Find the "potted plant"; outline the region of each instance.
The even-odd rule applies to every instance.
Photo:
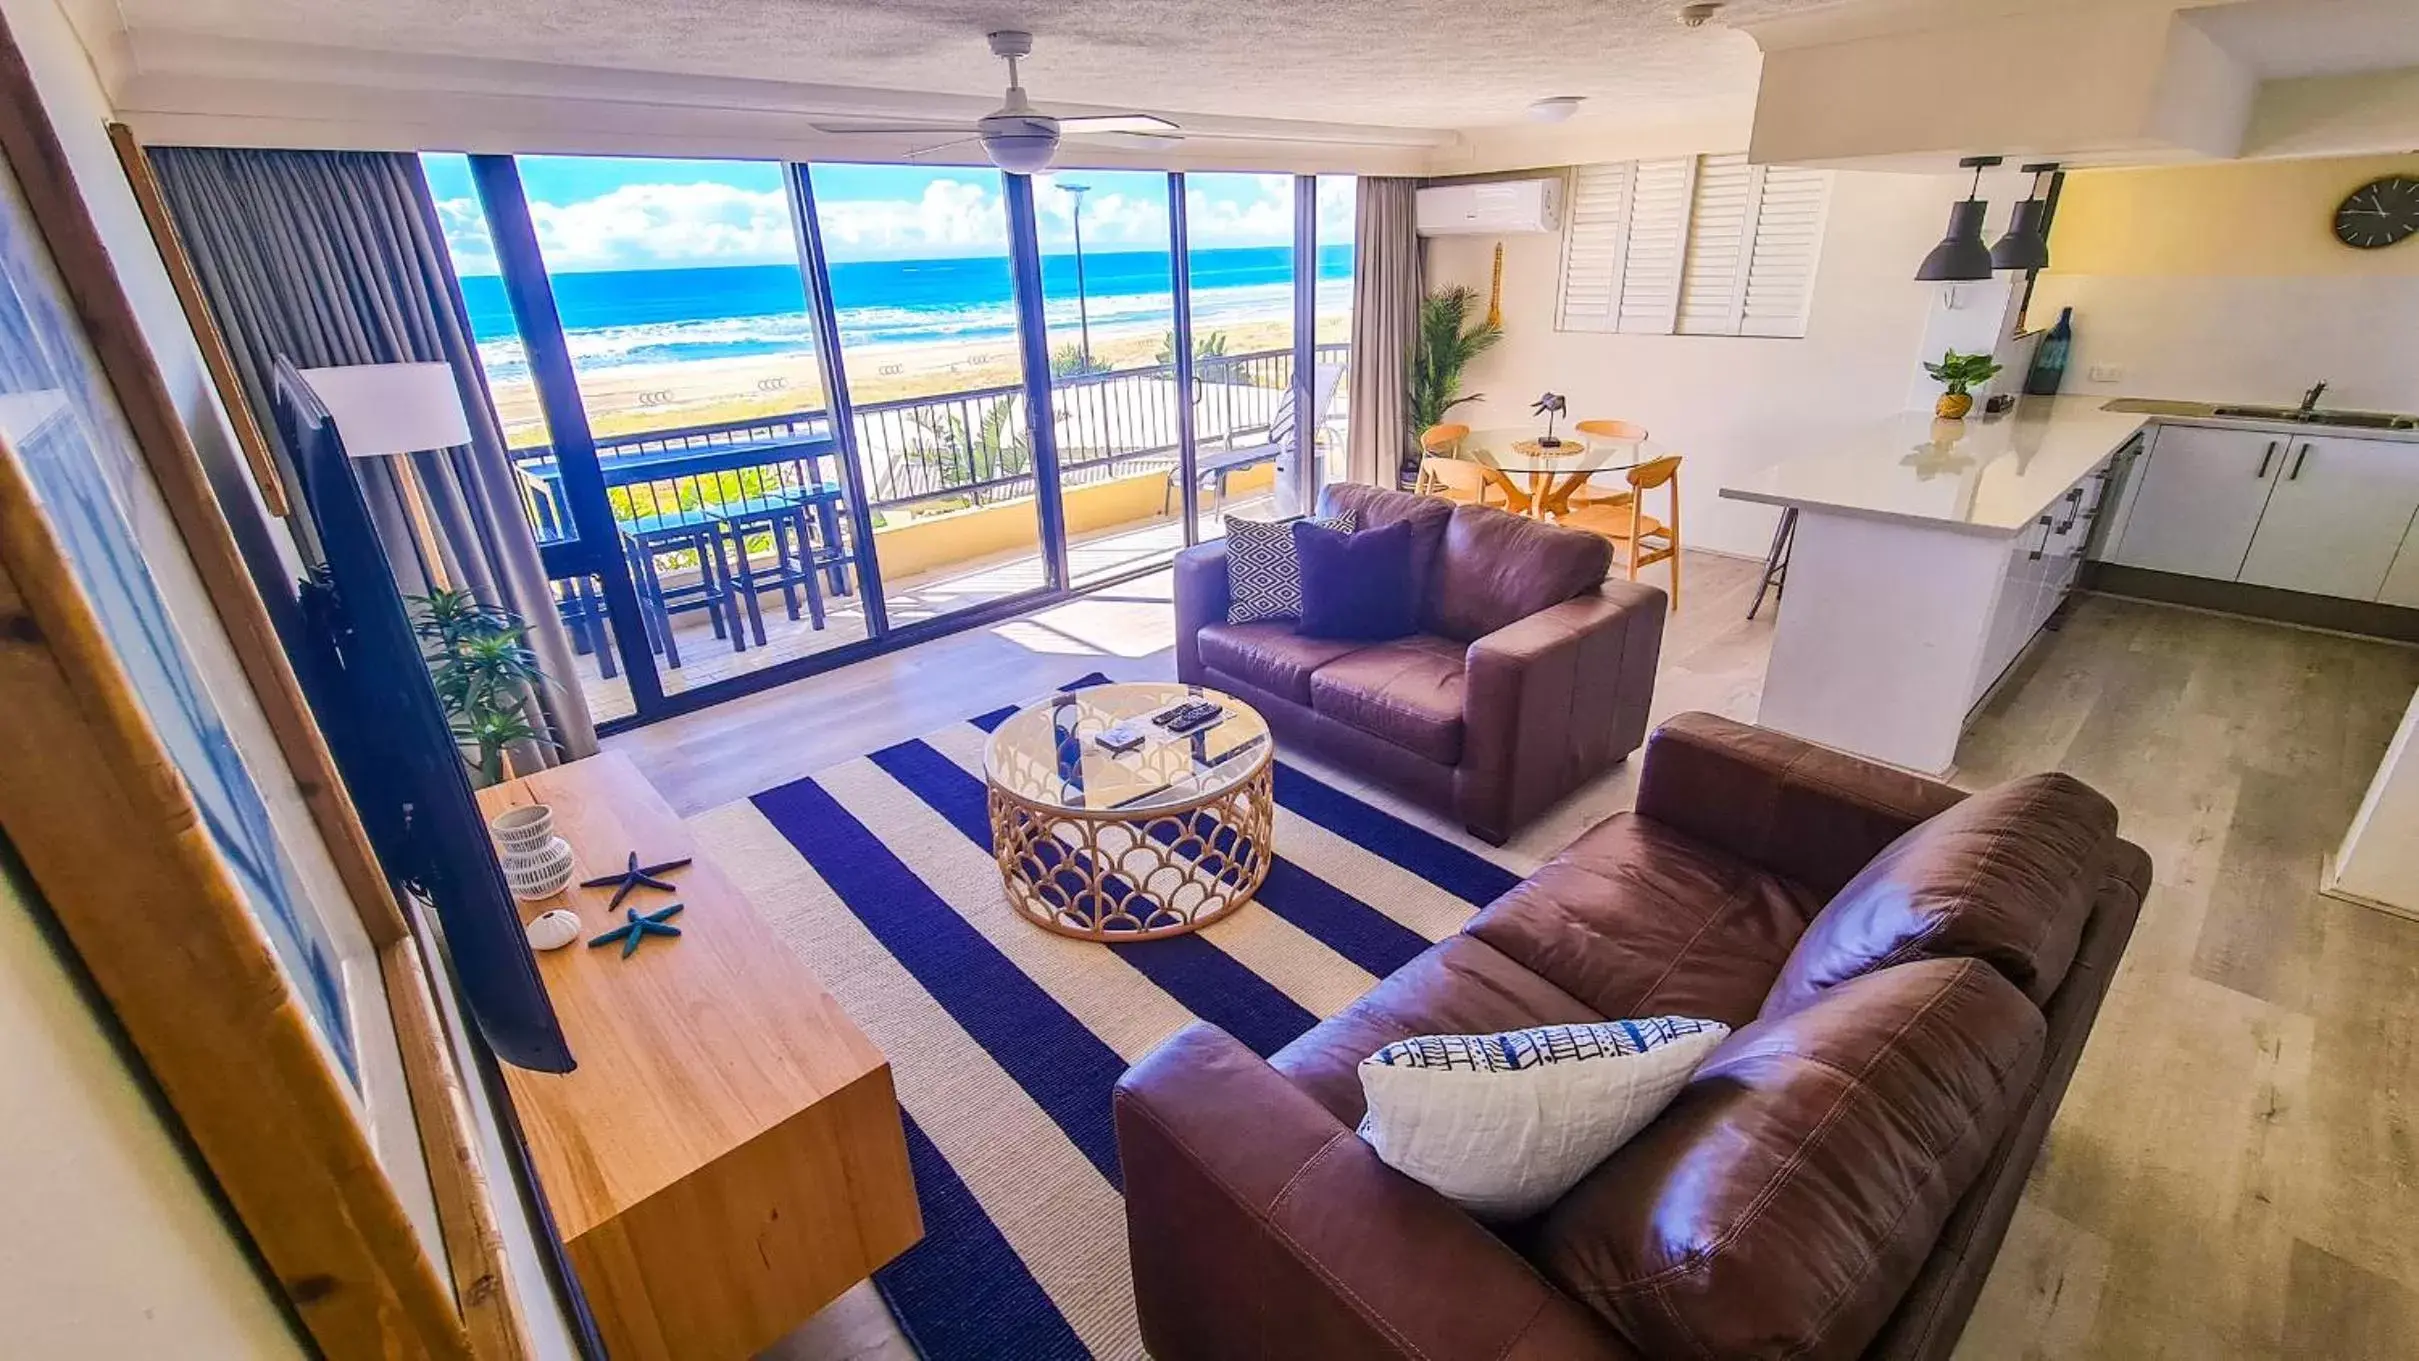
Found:
[[[1452,407],[1479,399],[1481,394],[1462,395],[1459,389],[1463,372],[1470,361],[1499,342],[1503,334],[1501,326],[1472,318],[1479,305],[1476,291],[1463,285],[1432,290],[1421,302],[1407,385],[1407,448],[1404,453],[1403,486],[1415,481],[1422,452],[1418,438],[1429,428],[1442,422]]]
[[[545,679],[527,642],[528,625],[512,612],[483,604],[468,590],[437,589],[409,600],[416,613],[413,629],[422,641],[434,686],[478,785],[498,784],[506,777],[505,751],[520,742],[548,742],[527,716],[534,687]]]
[[[1987,382],[2001,371],[2003,366],[1987,354],[1961,354],[1952,348],[1946,351],[1941,362],[1924,364],[1925,372],[1944,385],[1944,393],[1936,403],[1935,414],[1945,419],[1963,419],[1970,411],[1974,402],[1969,388]]]

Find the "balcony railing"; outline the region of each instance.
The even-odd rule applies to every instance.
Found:
[[[1179,401],[1173,364],[1054,378],[1051,399],[1063,487],[1077,487],[1149,472],[1171,473],[1179,462],[1178,413],[1190,411],[1201,450],[1244,448],[1266,441],[1293,381],[1290,349],[1196,358],[1192,400]],[[702,514],[730,514],[844,486],[828,413],[818,411],[659,430],[600,439],[596,445],[617,519],[639,527]],[[871,509],[891,512],[949,501],[976,506],[1030,497],[1035,491],[1022,385],[863,404],[855,409],[857,445]],[[565,532],[558,466],[548,445],[513,450],[528,496],[530,518],[542,541],[555,541]],[[825,532],[836,539],[842,529],[837,496],[826,495],[818,510]],[[1321,365],[1345,363],[1350,346],[1330,343],[1315,348]]]

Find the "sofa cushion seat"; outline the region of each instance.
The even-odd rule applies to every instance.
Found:
[[[1458,764],[1462,753],[1465,649],[1461,644],[1432,635],[1414,635],[1375,644],[1359,645],[1347,655],[1321,665],[1309,680],[1309,702],[1318,713],[1446,766]]]
[[[1464,929],[1609,1018],[1684,1014],[1740,1027],[1753,1020],[1794,945],[1821,903],[1815,893],[1652,820],[1625,812],[1591,829],[1554,860],[1475,917]]]
[[[1978,960],[1924,960],[1868,974],[1829,990],[1805,1008],[1743,1029],[1716,1051],[1661,1117],[1587,1176],[1545,1216],[1525,1245],[1533,1261],[1562,1288],[1593,1307],[1645,1356],[1859,1356],[1914,1281],[1950,1212],[1980,1171],[2039,1067],[2045,1027],[2041,1013],[1997,971]]]
[[[2071,962],[2092,901],[2116,854],[2118,811],[2105,797],[2070,776],[2050,772],[2017,779],[1970,796],[1901,835],[1851,880],[1816,917],[1792,953],[1762,1012],[1769,1017],[1809,1003],[1821,990],[1873,970],[1918,958],[1975,957],[1990,963],[2038,1004],[2050,997]]]
[[[1308,638],[1296,634],[1289,622],[1264,622],[1258,623],[1205,625],[1196,634],[1203,665],[1305,706],[1311,704],[1311,675],[1320,668],[1361,648],[1366,644],[1347,640]]]
[[[1355,1001],[1293,1041],[1268,1061],[1277,1071],[1327,1109],[1346,1127],[1356,1127],[1367,1109],[1358,1066],[1383,1046],[1417,1035],[1495,1033],[1543,1025],[1592,1022],[1605,1018],[1477,940],[1455,935],[1423,952]]]

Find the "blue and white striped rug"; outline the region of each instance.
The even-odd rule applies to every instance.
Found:
[[[1275,774],[1277,857],[1254,905],[1194,935],[1110,947],[1052,935],[1024,921],[1006,902],[992,857],[981,769],[984,738],[1012,706],[693,818],[701,848],[729,872],[893,1063],[927,1237],[875,1277],[905,1331],[933,1361],[979,1358],[1139,1357],[1110,1107],[1112,1086],[1126,1067],[1195,1017],[1218,1024],[1265,1056],[1344,1005],[1511,886],[1526,865],[1363,790],[1281,758]]]

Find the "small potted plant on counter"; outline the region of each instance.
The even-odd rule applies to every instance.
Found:
[[[1962,354],[1949,348],[1940,362],[1924,364],[1925,372],[1944,385],[1944,393],[1936,402],[1935,415],[1945,419],[1963,419],[1973,407],[1971,387],[1987,382],[2002,370],[2002,366],[1988,354]]]

